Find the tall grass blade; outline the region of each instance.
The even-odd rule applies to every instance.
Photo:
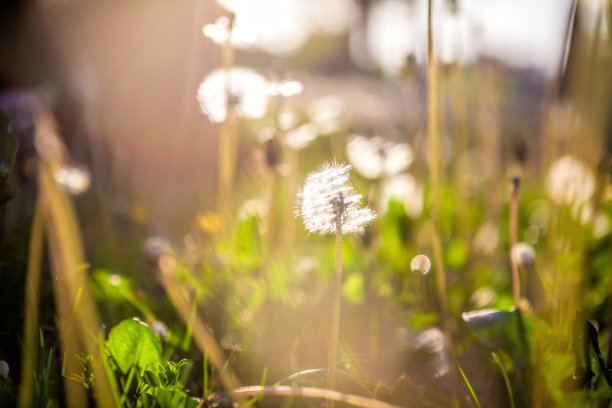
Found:
[[[53,175],[54,163],[41,163],[39,178],[39,190],[48,232],[48,238],[52,272],[54,276],[55,294],[59,309],[61,321],[65,324],[74,323],[69,326],[60,326],[61,335],[65,340],[62,344],[69,363],[73,356],[80,368],[78,343],[82,343],[85,352],[92,356],[95,363],[102,359],[98,342],[101,327],[95,304],[89,290],[82,245],[75,212],[71,202],[66,193],[55,181]],[[110,382],[103,364],[94,364],[92,368],[95,380],[94,398],[98,407],[114,407],[116,403]],[[68,354],[76,351],[76,355]],[[79,396],[79,401],[84,397]]]
[[[40,203],[38,203],[35,209],[29,246],[28,263],[26,281],[25,315],[24,328],[24,343],[22,359],[22,376],[20,386],[18,407],[25,408],[32,406],[32,401],[34,394],[34,385],[36,365],[38,358],[38,315],[41,271],[43,252],[44,225]]]

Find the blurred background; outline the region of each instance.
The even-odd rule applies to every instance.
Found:
[[[332,95],[338,99],[354,131],[422,143],[425,119],[426,1],[363,1],[345,0],[323,1],[282,0],[220,2],[200,0],[175,2],[157,1],[105,2],[93,1],[7,1],[2,4],[0,86],[6,100],[16,89],[37,92],[60,117],[61,131],[76,159],[88,165],[98,194],[111,194],[114,208],[126,207],[126,202],[136,203],[165,233],[180,234],[196,211],[212,203],[206,191],[215,187],[217,129],[199,110],[194,93],[203,78],[222,63],[220,48],[202,34],[202,27],[234,9],[238,29],[256,40],[237,45],[236,64],[248,66],[268,77],[281,66],[287,75],[304,83],[305,92],[293,104],[302,105]],[[461,125],[470,137],[483,137],[509,161],[528,161],[541,167],[542,127],[547,108],[558,94],[558,87],[566,69],[568,29],[574,18],[571,0],[513,1],[435,1],[435,47],[444,80],[445,105],[463,104],[468,122]],[[579,28],[590,38],[601,12],[598,1],[580,1]],[[477,126],[472,119],[484,116],[491,128],[474,135]],[[459,130],[454,126],[445,133],[451,151]],[[608,21],[603,18],[598,36],[606,37]],[[504,163],[488,162],[483,167],[502,170]]]

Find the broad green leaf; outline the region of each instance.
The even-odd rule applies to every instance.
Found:
[[[153,371],[156,375],[159,369],[157,365],[162,363],[161,343],[156,334],[144,323],[139,320],[134,318],[124,320],[112,329],[106,344],[107,349],[110,355],[117,364],[123,374],[127,374],[132,366],[136,365],[141,373],[146,369]]]
[[[199,400],[195,398],[190,397],[182,391],[176,390],[171,390],[163,388],[156,389],[155,398],[161,408],[194,408],[199,406]]]
[[[494,349],[517,350],[525,351],[527,347],[527,330],[525,326],[525,319],[516,308],[510,311],[490,309],[462,313],[462,317],[476,337],[476,339],[485,345]]]

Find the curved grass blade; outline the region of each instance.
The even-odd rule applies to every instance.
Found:
[[[470,393],[478,408],[482,408],[481,407],[480,403],[467,377],[461,367],[459,363],[457,363],[458,368],[461,375],[464,381],[467,386]]]

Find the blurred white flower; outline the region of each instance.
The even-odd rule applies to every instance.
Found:
[[[83,193],[90,186],[90,176],[88,171],[84,168],[63,165],[56,170],[54,174],[54,177],[57,183],[64,187],[70,194],[77,195]]]
[[[300,94],[303,90],[303,84],[296,80],[283,80],[279,81],[270,81],[268,88],[269,94],[273,96],[279,96],[286,97],[295,95]]]
[[[424,195],[422,186],[411,174],[403,173],[385,179],[381,187],[378,204],[379,208],[386,209],[390,199],[396,199],[403,203],[407,215],[412,218],[416,218],[420,216],[423,210],[423,203]]]
[[[360,208],[361,197],[348,182],[351,165],[326,164],[319,170],[311,173],[307,176],[306,181],[298,195],[299,207],[295,214],[302,217],[305,227],[308,231],[323,234],[336,232],[336,221],[340,221],[342,233],[363,233],[366,226],[376,218],[376,214],[368,208]]]
[[[212,24],[206,24],[202,29],[204,36],[211,39],[214,42],[218,44],[223,44],[229,41],[233,46],[241,47],[255,43],[256,39],[257,39],[255,34],[250,32],[239,26],[234,25],[229,18],[225,16],[221,16]]]
[[[549,170],[546,182],[546,186],[550,197],[556,202],[560,204],[573,204],[578,205],[586,203],[592,196],[595,190],[595,178],[593,173],[589,167],[581,161],[570,155],[566,155],[553,163]]]
[[[361,135],[352,135],[347,144],[346,151],[349,160],[354,167],[360,174],[369,179],[376,179],[383,176],[390,176],[395,175],[407,169],[413,161],[414,155],[410,146],[404,143],[396,144],[387,141],[380,137],[367,138]]]
[[[242,67],[235,67],[228,70],[218,69],[209,74],[200,85],[197,92],[197,98],[202,112],[208,116],[211,122],[216,123],[225,121],[228,115],[228,109],[241,117],[256,118],[262,117],[266,112],[269,94],[268,89],[269,84],[262,76],[250,69]]]

